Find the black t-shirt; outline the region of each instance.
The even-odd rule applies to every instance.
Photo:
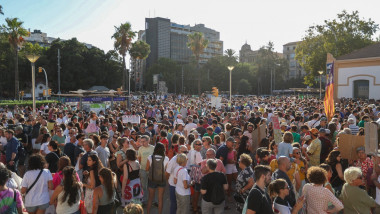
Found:
[[[201,180],[201,189],[206,190],[206,194],[205,194],[202,196],[204,201],[209,202],[211,202],[211,195],[214,194],[213,191],[215,185],[218,185],[220,189],[221,187],[222,192],[224,191],[223,186],[225,184],[227,184],[227,182],[226,178],[224,174],[220,172],[211,172],[213,173],[206,174]],[[221,197],[224,197],[224,193],[223,196]]]
[[[56,173],[58,168],[58,163],[59,159],[62,155],[62,153],[57,151],[53,151],[46,155],[46,158],[45,156],[46,161],[49,165],[48,169],[49,169],[51,173]]]
[[[247,199],[248,200],[247,209],[254,211],[258,214],[273,214],[272,205],[272,203],[270,197],[266,191],[264,190],[262,190],[255,184],[252,189],[251,189]]]

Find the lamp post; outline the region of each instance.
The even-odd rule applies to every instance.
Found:
[[[35,92],[35,63],[38,59],[40,57],[39,55],[31,54],[30,55],[26,55],[27,59],[31,62],[32,68],[32,92],[33,108],[33,117],[37,116],[36,115],[36,109]]]
[[[231,104],[232,96],[232,71],[234,68],[234,66],[228,66],[227,68],[229,69],[230,73],[230,102]]]
[[[48,91],[48,80],[46,70],[42,67],[40,67],[39,70],[40,73],[42,69],[43,70],[45,75],[45,79],[46,85],[45,84],[46,96],[46,100],[48,100],[48,94],[49,96]]]
[[[320,100],[321,98],[322,91],[321,90],[322,90],[321,83],[321,79],[323,72],[324,71],[318,71],[319,75],[320,73]]]

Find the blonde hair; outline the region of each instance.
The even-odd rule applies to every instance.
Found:
[[[187,162],[187,158],[186,155],[181,153],[182,154],[178,154],[177,157],[176,161],[179,165],[183,165],[182,164]]]

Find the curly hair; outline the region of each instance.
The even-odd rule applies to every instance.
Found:
[[[312,183],[319,185],[324,184],[326,184],[325,183],[327,179],[327,171],[324,169],[320,167],[312,166],[314,167],[310,167],[307,171],[307,178],[311,184]]]
[[[28,163],[28,170],[40,170],[44,169],[45,163],[46,165],[46,161],[45,159],[42,155],[38,154],[37,154],[30,156]]]

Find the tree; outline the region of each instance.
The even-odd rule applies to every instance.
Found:
[[[3,9],[1,5],[0,6],[0,14],[4,15],[3,10],[1,9]]]
[[[132,45],[129,51],[131,57],[136,61],[135,76],[136,84],[136,88],[139,88],[141,91],[143,84],[143,77],[141,63],[142,60],[147,58],[149,56],[150,52],[150,45],[145,42],[141,40],[139,40],[132,44]]]
[[[196,59],[197,64],[198,76],[198,95],[202,94],[201,93],[201,74],[199,66],[200,62],[200,56],[204,51],[205,47],[206,49],[208,45],[208,40],[204,37],[203,33],[199,32],[195,32],[193,33],[188,35],[188,41],[187,45],[191,50]]]
[[[238,90],[239,94],[243,94],[245,95],[250,93],[252,89],[250,84],[248,80],[246,79],[240,79],[238,86]]]
[[[126,81],[127,83],[126,76],[126,65],[125,58],[127,53],[131,46],[131,42],[132,40],[135,36],[135,32],[132,31],[131,24],[128,22],[124,23],[122,23],[119,27],[115,26],[115,32],[111,38],[115,39],[114,43],[114,47],[119,53],[122,57],[123,61],[123,88],[125,91],[126,87]],[[129,80],[129,76],[128,74],[128,78]]]
[[[19,81],[18,60],[18,55],[19,49],[22,45],[24,41],[23,36],[27,36],[30,34],[29,33],[26,29],[22,27],[23,22],[18,20],[18,18],[6,18],[5,21],[6,21],[6,25],[3,24],[1,27],[1,32],[7,37],[12,49],[13,49],[14,53],[15,61],[15,93],[14,97],[17,98],[19,93]]]
[[[359,12],[354,10],[351,14],[344,10],[339,14],[337,14],[337,19],[329,20],[325,20],[324,24],[312,26],[306,31],[306,35],[297,46],[295,51],[296,53],[296,59],[306,72],[305,83],[311,86],[316,83],[315,78],[320,74],[316,73],[321,70],[324,71],[326,68],[326,61],[327,53],[332,53],[336,57],[341,56],[374,43],[372,38],[380,26],[370,19],[366,20],[359,17]]]

